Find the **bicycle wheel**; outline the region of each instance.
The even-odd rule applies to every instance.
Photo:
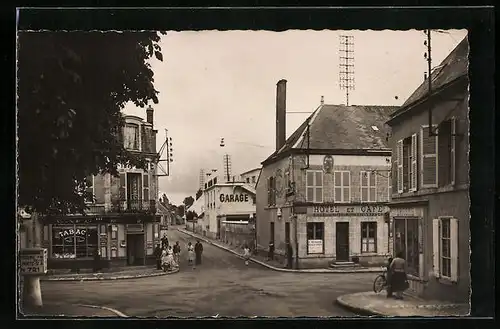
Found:
[[[379,293],[380,292],[385,288],[387,283],[386,278],[382,275],[378,275],[375,279],[373,285],[373,290],[375,293]]]

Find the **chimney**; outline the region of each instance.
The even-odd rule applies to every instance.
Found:
[[[324,105],[324,96],[321,96],[321,102],[320,100],[321,105]]]
[[[146,121],[151,124],[153,124],[153,115],[154,111],[152,107],[150,106],[146,109],[147,119]]]
[[[281,79],[277,84],[276,105],[276,152],[285,144],[286,138],[286,85],[287,81],[285,79]]]

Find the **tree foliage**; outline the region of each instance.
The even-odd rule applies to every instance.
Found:
[[[199,216],[198,215],[195,211],[189,211],[189,209],[186,213],[186,221],[192,221]]]
[[[85,186],[85,176],[107,172],[117,176],[117,165],[144,167],[146,161],[140,156],[131,154],[125,150],[119,136],[124,122],[121,112],[127,102],[131,102],[140,107],[144,107],[151,101],[156,104],[158,100],[149,59],[153,56],[162,61],[159,33],[154,32],[19,32],[18,37],[18,152],[19,204],[41,213],[64,213],[84,210]]]
[[[195,201],[193,197],[191,196],[186,197],[183,201],[183,203],[185,207],[185,209],[188,209],[194,202]]]
[[[185,207],[184,205],[180,205],[176,207],[177,209],[177,214],[182,217],[183,215],[184,217],[185,211]]]

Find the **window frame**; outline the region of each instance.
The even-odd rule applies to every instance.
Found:
[[[97,248],[100,248],[100,241],[99,229],[98,225],[72,224],[65,224],[63,225],[52,225],[50,231],[51,237],[50,244],[51,250],[50,258],[57,259],[89,259],[93,257],[93,252],[91,251],[89,253],[89,248],[94,248],[90,250],[94,250]],[[73,239],[72,247],[74,257],[55,257],[54,247],[62,247],[62,254],[64,255],[65,246],[64,239],[62,239],[63,243],[61,244],[54,244],[54,239],[55,237],[54,230],[69,230],[72,229],[75,231],[73,238],[76,234],[76,229],[85,229],[86,233],[85,244],[85,250],[86,252],[84,257],[78,257],[77,248],[78,243],[76,243],[74,238]],[[88,234],[87,236],[89,230],[94,230],[95,234],[96,242],[89,244],[88,241]]]
[[[365,202],[367,203],[374,202],[378,202],[377,187],[377,176],[375,172],[371,171],[360,171],[360,198],[361,202]],[[367,189],[367,200],[363,200],[363,189]],[[367,184],[365,187],[363,184],[363,175],[366,175]],[[374,192],[374,200],[371,200],[370,195],[370,193],[373,188]],[[370,183],[372,176],[374,181],[373,187]]]
[[[351,171],[349,170],[335,170],[337,171],[333,171],[333,189],[334,203],[351,203],[352,201],[352,190],[351,186],[352,180]],[[335,189],[340,188],[342,192],[341,193],[341,200],[337,202],[337,194]],[[349,191],[349,198],[348,200],[344,200],[344,189],[346,189],[346,187]],[[339,186],[337,183],[337,179],[336,181],[335,177],[337,173],[340,173],[341,181]],[[343,177],[344,179],[344,173],[348,173],[349,181],[347,185],[343,183],[345,183]]]
[[[325,223],[323,222],[307,222],[306,225],[306,231],[307,251],[307,255],[317,255],[324,254],[325,252]],[[309,240],[321,240],[322,242],[322,252],[320,253],[311,253],[309,250]],[[317,231],[317,227],[318,225],[321,229],[321,239],[320,239],[316,236]],[[312,226],[313,237],[311,239],[309,236],[309,226]]]
[[[307,170],[306,173],[306,194],[306,200],[307,202],[318,203],[323,203],[324,197],[324,172],[321,170]],[[313,185],[309,185],[308,178],[309,173],[313,175]],[[309,200],[309,189],[312,188],[313,192],[312,201]],[[317,175],[319,174],[321,178],[321,186],[317,184]],[[318,199],[317,192],[318,189],[321,189],[321,199]]]
[[[124,127],[124,147],[129,150],[137,151],[141,151],[141,142],[140,138],[141,132],[140,125],[139,125],[135,123],[131,123],[127,122]],[[129,147],[130,136],[128,133],[127,128],[129,129],[133,129],[135,130],[134,137],[134,145],[131,147]]]
[[[441,277],[446,278],[451,280],[451,218],[440,218],[440,222],[439,245],[439,264]],[[448,243],[448,255],[444,255],[444,243],[446,240]],[[444,262],[445,260],[449,261],[446,267],[447,274],[445,274],[445,267]],[[444,224],[447,223],[447,238],[444,233],[445,233],[444,229],[446,225]]]
[[[377,240],[378,226],[376,221],[362,221],[360,227],[361,225],[360,239],[361,245],[361,249],[360,249],[362,254],[376,254],[378,249],[377,246],[378,241]],[[370,226],[373,225],[375,226],[374,233],[375,231],[374,237],[370,237]],[[366,230],[367,236],[363,236],[363,230],[364,226],[366,226]],[[369,246],[373,244],[374,250],[371,251],[369,247]],[[363,250],[363,246],[367,246],[367,250]],[[372,243],[368,240],[373,239],[373,243]]]

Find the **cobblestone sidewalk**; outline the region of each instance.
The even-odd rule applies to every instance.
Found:
[[[336,302],[341,305],[359,314],[368,315],[391,316],[402,316],[406,317],[411,316],[425,317],[448,316],[467,316],[469,312],[469,304],[454,304],[438,301],[428,301],[415,298],[406,295],[403,300],[399,300],[391,298],[387,298],[384,293],[377,294],[373,292],[362,292],[352,294],[344,295],[337,298]]]

